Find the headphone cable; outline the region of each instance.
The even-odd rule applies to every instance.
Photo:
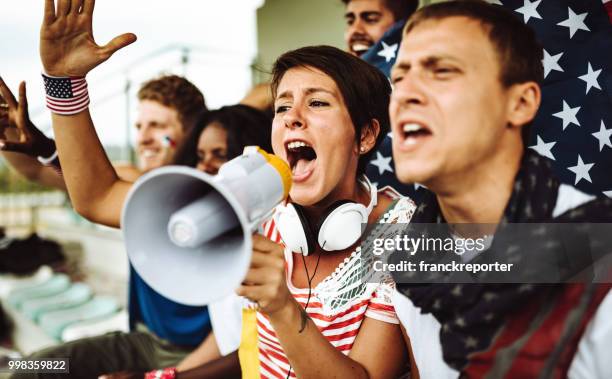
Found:
[[[312,280],[313,280],[318,268],[321,256],[321,251],[319,251],[317,260],[312,277],[310,277],[306,263],[304,254],[300,254],[302,258],[303,265],[306,273],[308,285],[308,295],[307,300],[304,307],[304,312],[306,312],[311,298],[312,292]],[[290,364],[288,373],[286,379],[289,379],[292,370],[292,366]],[[300,329],[299,334],[303,331],[305,327],[304,323],[304,327]]]

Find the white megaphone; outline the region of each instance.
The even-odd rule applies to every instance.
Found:
[[[180,166],[162,167],[144,175],[136,182],[128,195],[122,214],[122,225],[128,256],[134,268],[147,284],[160,294],[176,302],[189,305],[205,305],[228,295],[236,289],[244,279],[250,264],[252,251],[252,235],[279,203],[287,197],[291,184],[291,173],[287,164],[279,158],[264,151],[255,146],[248,146],[242,155],[224,164],[215,177],[191,168]]]

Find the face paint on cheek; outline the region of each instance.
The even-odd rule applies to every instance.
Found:
[[[171,137],[166,135],[166,136],[163,137],[162,142],[162,146],[164,146],[166,148],[176,148],[176,143]]]
[[[162,165],[172,163],[173,159],[176,150],[177,142],[169,136],[166,135],[161,138],[161,149],[160,153],[161,153],[158,157]]]

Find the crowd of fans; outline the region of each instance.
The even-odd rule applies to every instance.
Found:
[[[393,224],[410,222],[453,225],[454,237],[483,237],[488,248],[497,249],[495,235],[508,223],[565,223],[612,222],[612,199],[589,196],[557,180],[547,159],[526,148],[529,126],[541,105],[542,51],[533,31],[509,11],[483,1],[450,1],[419,8],[415,0],[342,0],[346,8],[346,51],[327,46],[308,46],[281,54],[273,66],[271,83],[261,85],[241,103],[208,110],[202,93],[188,79],[170,74],[147,81],[138,92],[137,147],[138,167],[113,165],[104,152],[91,119],[85,78],[87,73],[136,40],[133,34],[120,35],[104,46],[95,44],[92,32],[93,0],[46,0],[39,49],[55,140],[46,137],[28,118],[25,84],[20,85],[17,99],[0,78],[0,89],[5,105],[0,107],[1,149],[6,161],[30,180],[68,191],[74,210],[93,222],[119,228],[122,209],[134,181],[142,174],[169,164],[186,165],[215,176],[222,164],[240,155],[246,145],[256,145],[279,156],[290,165],[293,185],[288,198],[275,212],[295,214],[304,243],[295,248],[283,235],[285,225],[270,220],[262,226],[265,233],[253,235],[253,257],[247,276],[235,295],[209,306],[186,306],[158,294],[131,266],[129,288],[130,333],[114,333],[67,343],[34,353],[29,359],[70,358],[70,372],[56,377],[157,378],[290,378],[372,378],[547,377],[604,378],[612,375],[612,361],[604,355],[610,350],[612,302],[609,280],[549,284],[523,283],[410,282],[403,273],[387,273],[371,283],[350,271],[365,259],[368,238],[393,231]],[[346,203],[361,205],[368,224],[376,224],[357,239],[332,249],[319,243],[324,221]],[[385,183],[371,183],[365,174],[368,165],[390,132],[395,172],[401,184],[419,183],[427,188],[425,197],[414,200]],[[403,25],[402,40],[389,78],[363,58],[392,25]],[[258,306],[254,320],[241,320],[242,296]],[[257,333],[256,350],[239,339],[248,321]],[[485,224],[475,236],[460,227],[464,224]],[[14,374],[14,378],[55,377],[50,374]],[[478,262],[480,256],[465,254],[456,259]],[[71,93],[58,101],[56,93],[67,86]],[[524,252],[513,252],[524,259],[539,259]]]

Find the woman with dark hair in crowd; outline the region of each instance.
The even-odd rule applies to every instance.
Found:
[[[282,378],[294,377],[305,378],[396,378],[406,369],[407,352],[391,300],[393,285],[389,277],[368,278],[363,270],[372,248],[367,241],[385,231],[389,221],[400,219],[409,220],[415,207],[411,201],[389,188],[379,190],[364,177],[365,165],[389,129],[388,105],[391,87],[384,75],[360,59],[333,47],[315,46],[288,52],[279,57],[273,68],[272,91],[275,109],[272,131],[273,152],[291,165],[293,183],[288,202],[277,207],[273,220],[264,225],[264,236],[254,235],[251,268],[237,293],[256,303],[256,315],[251,322],[256,325],[257,341],[249,343],[243,338],[240,354],[243,377]],[[362,222],[375,225],[362,234]],[[249,328],[243,323],[243,335]]]
[[[241,154],[245,146],[256,145],[269,152],[271,151],[271,119],[263,112],[246,105],[238,104],[237,105],[225,106],[217,110],[205,112],[196,122],[175,155],[175,164],[193,167],[210,174],[216,174],[222,164]]]

